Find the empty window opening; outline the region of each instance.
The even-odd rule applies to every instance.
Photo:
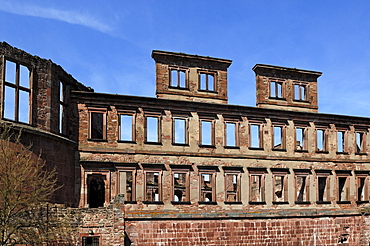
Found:
[[[273,177],[273,186],[274,184],[273,191],[273,201],[276,202],[286,202],[287,200],[287,174],[274,174]]]
[[[345,152],[345,132],[343,131],[338,131],[337,134],[337,152]]]
[[[306,95],[306,85],[299,84],[295,84],[294,87],[294,100],[306,101],[307,100]]]
[[[225,176],[225,185],[226,197],[225,201],[228,202],[240,202],[240,174],[238,173],[226,173]]]
[[[226,122],[225,125],[225,146],[236,147],[237,145],[238,138],[237,137],[238,131],[237,127],[237,123],[233,122]]]
[[[364,152],[365,146],[365,137],[364,139],[365,133],[363,132],[357,132],[355,133],[356,139],[356,152],[359,153]]]
[[[215,91],[215,81],[214,74],[207,73],[203,73],[201,72],[199,76],[199,78],[200,90]]]
[[[305,202],[309,201],[309,181],[308,183],[309,178],[308,174],[306,175],[296,175],[295,180],[295,184],[296,194],[295,201],[298,202]]]
[[[329,180],[328,176],[319,176],[317,179],[318,184],[317,188],[318,192],[318,201],[321,202],[328,201],[329,188],[328,187],[328,180]]]
[[[183,88],[187,88],[186,79],[186,71],[184,70],[175,69],[171,69],[170,76],[170,86],[173,87]]]
[[[146,184],[145,189],[146,197],[146,201],[153,202],[157,202],[161,201],[160,182],[160,177],[161,173],[159,172],[146,172]]]
[[[3,116],[4,118],[18,122],[26,123],[30,123],[30,99],[31,91],[30,80],[31,74],[29,69],[25,66],[21,65],[17,63],[6,60],[5,65],[5,71],[4,92],[3,99],[4,97],[3,108]]]
[[[306,147],[305,139],[306,141],[305,134],[305,128],[296,127],[295,129],[296,145],[296,150],[304,150],[308,149]]]
[[[357,188],[357,201],[368,201],[368,176],[366,175],[360,175],[362,176],[357,176],[356,184]]]
[[[90,138],[93,139],[105,139],[105,117],[104,113],[95,112],[91,112],[90,115]]]
[[[146,119],[146,142],[151,142],[156,143],[160,142],[159,127],[160,123],[159,121],[159,117],[151,116],[147,116]]]
[[[188,202],[189,200],[189,193],[188,186],[189,188],[188,182],[189,184],[188,177],[188,173],[179,172],[175,172],[174,174],[173,172],[173,183],[174,181],[173,190],[173,201],[176,202]]]
[[[214,176],[213,174],[205,173],[201,173],[200,178],[201,176],[201,188],[200,201],[203,202],[211,202],[215,201],[214,194]]]
[[[273,149],[282,149],[286,148],[284,146],[284,127],[282,126],[274,126],[273,129]]]
[[[97,236],[91,236],[87,237],[82,237],[82,246],[97,246],[101,245],[99,243],[99,237]]]
[[[201,145],[209,146],[213,146],[214,144],[214,134],[213,121],[207,120],[201,120],[201,137],[200,135],[201,141]]]
[[[173,121],[173,143],[178,144],[187,144],[187,120],[183,118],[174,118]]]
[[[283,98],[283,82],[271,81],[270,82],[270,97],[275,98]]]
[[[262,148],[262,144],[261,129],[261,125],[259,124],[250,124],[250,147],[253,148]]]
[[[134,136],[134,116],[132,115],[120,114],[119,117],[120,123],[120,127],[119,140],[122,141],[133,141],[135,140]]]
[[[135,176],[135,172],[133,171],[119,171],[119,194],[123,195],[125,201],[134,201],[135,199],[135,179],[134,181]]]
[[[94,177],[90,178],[90,181],[88,185],[88,199],[89,207],[92,208],[104,207],[105,197],[105,185],[104,181],[105,177],[101,176],[99,177]]]
[[[326,151],[326,141],[325,130],[319,129],[317,129],[316,132],[316,139],[317,151]]]
[[[67,120],[68,105],[67,102],[67,87],[64,83],[60,81],[59,84],[59,133],[63,134],[67,134],[67,125],[68,127]]]
[[[350,188],[348,184],[348,177],[338,177],[338,201],[349,201],[349,188]]]
[[[262,174],[251,174],[250,177],[250,198],[250,202],[263,202],[265,201],[264,190],[265,185],[264,184],[264,175]]]

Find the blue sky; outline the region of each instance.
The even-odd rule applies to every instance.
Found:
[[[140,0],[132,1],[112,0],[106,1],[88,0],[73,1],[9,0],[0,0],[0,20],[1,40],[35,55],[51,60],[60,65],[75,78],[86,85],[94,88],[96,92],[155,97],[155,69],[151,54],[153,49],[224,58],[234,60],[229,69],[229,104],[255,106],[255,85],[254,74],[251,68],[258,63],[298,68],[323,72],[319,80],[319,112],[370,117],[370,26],[370,1],[315,0],[309,1],[244,1],[240,0],[230,1],[199,1]]]

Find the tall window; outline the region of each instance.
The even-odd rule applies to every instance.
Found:
[[[249,148],[256,149],[262,149],[263,147],[262,128],[262,124],[260,123],[252,123],[250,124],[249,125]]]
[[[67,132],[67,118],[68,106],[67,101],[68,95],[67,97],[68,92],[67,87],[64,83],[60,81],[59,84],[59,133],[64,134],[68,133]]]
[[[200,122],[200,145],[203,146],[214,146],[214,120],[208,119],[201,119]]]
[[[170,87],[181,88],[187,88],[186,71],[185,69],[175,68],[170,68]]]
[[[365,153],[366,151],[366,136],[365,132],[360,131],[356,131],[355,134],[356,149],[356,153]]]
[[[162,185],[161,181],[162,177],[162,171],[154,171],[150,170],[146,171],[145,172],[145,201],[148,202],[160,202],[162,199]]]
[[[265,177],[266,169],[262,169],[248,168],[249,174],[249,185],[250,189],[249,194],[249,203],[252,204],[264,204],[265,202]]]
[[[90,127],[89,138],[92,140],[105,140],[106,138],[106,110],[100,109],[92,109],[94,110],[90,110],[89,115],[90,113]]]
[[[330,203],[330,177],[331,173],[330,171],[322,170],[324,171],[318,170],[316,170],[316,185],[317,191],[316,189],[317,195],[317,203]]]
[[[337,152],[346,152],[346,131],[337,131]]]
[[[240,144],[238,142],[239,140],[238,135],[239,129],[238,125],[239,126],[238,122],[229,121],[225,121],[225,138],[224,136],[225,142],[225,147],[236,147]]]
[[[273,128],[273,149],[276,150],[284,150],[285,148],[285,131],[286,129],[284,125],[274,125]]]
[[[327,150],[327,131],[324,129],[316,129],[316,151],[319,152],[326,152]]]
[[[173,131],[172,138],[173,144],[177,144],[184,145],[188,144],[188,119],[183,117],[174,117],[173,120]]]
[[[146,143],[160,143],[161,141],[161,124],[160,119],[161,119],[159,115],[148,115],[145,117],[146,127],[146,132],[145,130],[146,136]]]
[[[294,170],[295,176],[295,203],[309,203],[310,199],[309,194],[309,187],[310,175],[310,171],[308,170]]]
[[[89,175],[88,178],[88,203],[90,208],[94,208],[103,207],[105,202],[105,184],[106,176],[97,174],[98,175]]]
[[[306,135],[307,129],[308,128],[304,127],[297,126],[295,129],[295,142],[296,140],[295,149],[297,151],[306,151],[307,149],[307,139]]]
[[[270,90],[270,97],[273,98],[284,98],[284,93],[283,88],[284,82],[280,80],[272,80],[271,79],[269,88]]]
[[[172,198],[173,203],[179,203],[190,202],[189,178],[190,170],[185,168],[184,169],[180,168],[182,169],[172,169],[173,179],[173,200]]]
[[[240,187],[241,171],[225,170],[225,203],[230,202],[228,203],[239,202],[241,201],[241,185]]]
[[[287,182],[288,176],[289,171],[284,169],[285,170],[278,170],[272,169],[273,179],[273,202],[276,203],[288,203],[288,186]]]
[[[134,142],[135,140],[135,118],[134,114],[119,114],[119,141],[130,142]]]
[[[3,101],[3,118],[15,121],[29,124],[30,123],[31,87],[31,73],[28,67],[12,61],[6,60],[5,63],[5,72],[4,74],[5,78],[4,82]]]
[[[305,84],[294,84],[294,100],[305,101],[307,101],[307,85]]]
[[[215,74],[213,73],[203,72],[199,72],[199,89],[201,90],[210,91],[214,91],[216,90],[215,79]]]
[[[130,202],[135,201],[136,197],[135,186],[135,180],[136,170],[133,168],[127,168],[125,169],[119,168],[117,173],[118,175],[119,186],[118,187],[118,193],[124,196],[124,201],[126,202]]]
[[[216,200],[215,194],[215,184],[216,172],[206,171],[204,172],[200,172],[200,202],[204,202],[208,203],[217,201]]]
[[[337,203],[348,203],[350,200],[350,180],[349,180],[351,173],[350,171],[336,171],[337,181]]]
[[[368,178],[369,172],[363,171],[355,171],[356,182],[356,186],[357,190],[356,193],[357,203],[361,203],[368,202],[369,200],[369,191],[368,193],[369,187],[369,183]]]

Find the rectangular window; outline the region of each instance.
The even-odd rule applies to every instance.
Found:
[[[135,201],[136,197],[135,190],[135,176],[136,172],[134,169],[128,170],[119,169],[118,172],[119,178],[118,176],[119,184],[119,189],[118,193],[123,195],[125,201],[130,202]]]
[[[236,122],[227,122],[226,120],[225,125],[225,147],[236,147],[239,145],[238,142],[238,129],[239,124]]]
[[[148,202],[159,202],[162,200],[161,187],[161,180],[162,172],[160,171],[145,171],[145,201]]]
[[[366,143],[365,138],[366,140],[365,136],[366,136],[365,132],[355,132],[356,149],[356,153],[365,153],[366,151]]]
[[[273,178],[273,202],[276,203],[288,203],[288,187],[287,183],[288,175],[289,170],[282,170],[280,171],[276,170],[272,170]]]
[[[285,126],[282,126],[277,125],[273,126],[273,149],[276,150],[284,150],[285,148]]]
[[[101,245],[99,243],[99,236],[89,236],[87,237],[82,237],[82,246],[97,246]]]
[[[345,143],[346,141],[345,140],[346,132],[344,131],[337,131],[337,152],[346,152]]]
[[[161,141],[160,120],[160,116],[149,115],[145,117],[146,127],[146,143],[160,143]]]
[[[262,133],[262,124],[257,124],[253,123],[249,125],[250,129],[249,134],[249,139],[250,145],[249,143],[249,148],[261,149],[263,148]]]
[[[303,127],[296,127],[295,130],[296,147],[296,151],[306,151],[307,149],[307,142],[306,133],[307,129]]]
[[[201,90],[210,91],[214,91],[216,90],[215,85],[215,75],[214,73],[200,72],[199,73],[199,89]]]
[[[170,87],[181,88],[187,88],[186,70],[184,69],[175,68],[171,68],[170,71]]]
[[[355,171],[356,177],[356,184],[357,192],[356,196],[357,200],[357,203],[366,202],[370,201],[369,200],[368,185],[369,187],[368,178],[368,173],[370,172],[362,171]]]
[[[317,170],[316,172],[316,176],[317,184],[316,183],[317,191],[317,203],[330,203],[330,176],[331,172],[329,171],[321,171]]]
[[[190,197],[189,192],[190,194],[189,187],[189,170],[173,170],[173,202],[177,203],[186,202],[190,202]]]
[[[250,190],[249,199],[249,203],[252,204],[258,203],[259,204],[264,204],[265,202],[265,177],[266,169],[260,169],[262,170],[256,169],[248,169],[249,173],[249,184]]]
[[[3,99],[3,118],[19,122],[30,124],[30,120],[31,92],[31,73],[29,68],[16,62],[5,60],[4,76],[5,78],[4,82]]]
[[[326,130],[322,129],[316,129],[316,151],[319,152],[326,152],[327,150],[327,138],[326,134],[327,134]]]
[[[200,175],[200,202],[205,202],[207,203],[216,201],[215,196],[215,178],[216,172],[201,172]]]
[[[225,198],[225,202],[240,202],[241,200],[240,183],[241,173],[239,172],[232,172],[229,171],[225,172],[225,194],[226,192]]]
[[[67,102],[68,94],[68,89],[69,87],[65,85],[66,84],[60,81],[59,84],[59,133],[66,135],[67,133],[67,129],[68,123],[67,125],[68,120],[67,116],[68,108],[68,100]]]
[[[310,173],[309,171],[295,170],[294,169],[295,175],[295,203],[309,203],[310,199],[309,194],[309,183]]]
[[[308,85],[302,84],[294,84],[294,100],[305,101],[307,101],[307,97],[306,93],[307,89],[306,90],[307,86]]]
[[[90,110],[89,115],[90,113],[90,139],[93,140],[105,140],[106,138],[106,111],[100,110]]]
[[[271,80],[270,83],[270,97],[273,98],[282,98],[284,97],[283,92],[283,86],[284,82],[283,81]]]
[[[135,116],[132,114],[119,114],[119,141],[132,142],[136,141],[135,140]]]
[[[200,140],[201,146],[214,146],[214,120],[200,120]]]
[[[337,182],[337,203],[349,203],[350,201],[350,178],[351,172],[349,171],[342,171],[338,170],[337,172],[336,170]]]
[[[173,144],[177,144],[184,145],[188,144],[188,119],[186,118],[178,117],[174,117],[173,120],[173,134],[172,141],[173,139]]]

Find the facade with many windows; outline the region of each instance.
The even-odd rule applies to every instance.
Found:
[[[59,77],[52,79],[51,96],[53,119],[49,124],[38,124],[41,104],[40,88],[36,88],[33,66],[13,57],[2,56],[2,119],[18,125],[43,130],[58,138],[65,138],[76,146],[76,159],[67,164],[76,169],[72,185],[79,198],[73,205],[97,214],[113,207],[121,213],[111,221],[110,226],[87,222],[80,228],[82,244],[109,245],[117,244],[136,245],[332,245],[344,243],[352,245],[369,245],[369,219],[363,212],[369,201],[370,147],[369,118],[318,113],[317,81],[321,72],[258,64],[252,68],[256,75],[257,107],[251,107],[227,104],[227,69],[231,64],[231,60],[155,50],[151,55],[155,61],[157,98],[97,93],[79,84]]]

